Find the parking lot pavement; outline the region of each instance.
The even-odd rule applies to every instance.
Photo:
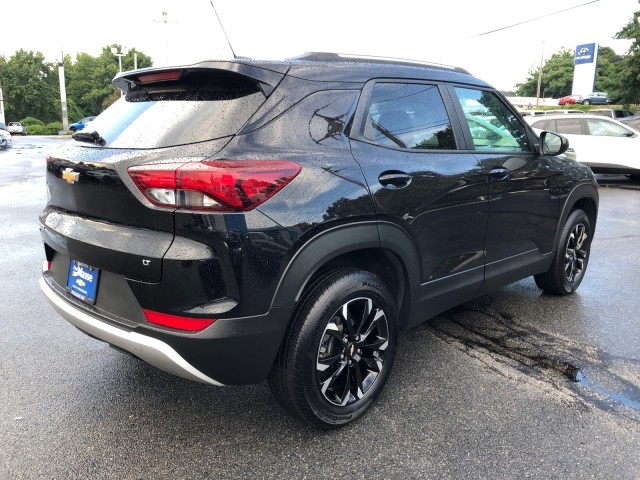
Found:
[[[636,479],[640,477],[640,277],[636,245],[640,236],[640,192],[619,188],[601,188],[600,213],[587,274],[577,294],[561,298],[540,293],[532,279],[525,279],[438,316],[402,335],[394,371],[383,394],[366,417],[342,430],[324,433],[305,427],[277,406],[266,385],[217,388],[177,378],[144,364],[80,333],[51,310],[36,286],[44,258],[36,218],[46,199],[43,155],[61,141],[40,142],[34,137],[16,138],[13,149],[0,153],[4,174],[0,179],[0,229],[0,273],[0,473],[0,479],[223,478],[538,478],[595,478]]]
[[[603,187],[609,187],[626,189],[635,190],[640,190],[640,180],[632,180],[623,175],[601,174],[597,174],[596,177],[600,186]]]

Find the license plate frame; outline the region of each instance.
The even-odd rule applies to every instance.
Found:
[[[67,284],[67,289],[70,293],[83,301],[92,305],[96,302],[99,278],[100,276],[100,269],[75,260],[71,259],[69,266]]]

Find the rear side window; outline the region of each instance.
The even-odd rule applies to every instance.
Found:
[[[532,127],[543,130],[549,130],[554,131],[555,125],[555,121],[553,120],[541,120],[536,122],[532,123]]]
[[[457,87],[455,91],[466,118],[476,150],[491,151],[529,151],[530,147],[525,127],[512,111],[506,106],[494,92]]]
[[[386,83],[377,83],[374,87],[372,98],[367,117],[364,136],[368,139],[382,145],[391,147],[424,150],[443,149],[448,150],[455,149],[456,145],[450,121],[441,96],[437,86],[426,84]]]
[[[265,96],[254,81],[236,73],[225,71],[207,70],[188,73],[179,80],[153,83],[137,87],[98,116],[91,124],[91,130],[97,131],[107,142],[106,146],[113,148],[158,148],[195,143],[235,135],[264,102]]]
[[[582,120],[579,118],[569,118],[563,119],[556,120],[556,127],[554,131],[563,134],[571,134],[582,135]]]

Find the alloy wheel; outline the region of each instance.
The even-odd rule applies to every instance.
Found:
[[[342,305],[334,314],[326,326],[319,344],[316,363],[316,378],[318,387],[326,400],[337,406],[347,406],[364,397],[374,384],[384,367],[385,351],[389,345],[389,327],[386,314],[371,298],[361,297],[350,300]]]
[[[584,224],[578,223],[573,228],[568,238],[565,255],[565,271],[566,279],[569,283],[573,283],[583,274],[587,255],[587,244],[588,237],[587,230]]]

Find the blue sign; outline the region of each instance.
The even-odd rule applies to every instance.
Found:
[[[574,61],[575,65],[587,63],[593,63],[595,58],[596,50],[596,46],[595,42],[590,44],[577,45],[575,52]]]

